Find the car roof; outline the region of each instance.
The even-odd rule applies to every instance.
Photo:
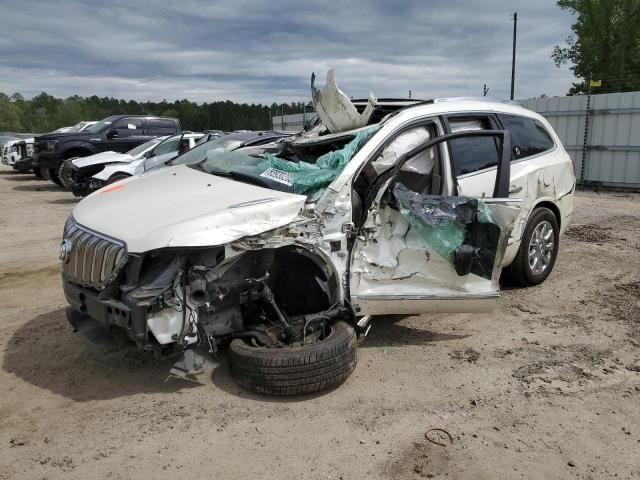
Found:
[[[157,119],[161,119],[176,120],[178,119],[174,117],[160,116],[156,115],[132,114],[118,114],[114,115],[109,115],[107,118],[117,119],[122,118],[140,118]]]
[[[542,116],[521,106],[518,102],[487,97],[445,97],[426,100],[408,99],[378,99],[375,105],[374,113],[370,123],[379,123],[383,117],[390,113],[396,116],[403,116],[413,117],[418,114],[415,109],[419,109],[419,115],[434,115],[450,113],[483,112],[501,113],[525,116],[546,122]],[[367,100],[358,99],[352,101],[358,110],[362,111],[366,106]]]

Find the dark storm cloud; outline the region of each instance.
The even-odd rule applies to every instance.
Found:
[[[488,84],[492,96],[507,97],[509,92],[512,23],[509,16],[516,9],[519,13],[517,97],[565,94],[573,78],[567,68],[556,69],[550,58],[552,47],[567,38],[572,19],[550,0],[477,2],[473,0],[426,1],[314,2],[275,0],[268,2],[231,1],[211,3],[187,0],[168,6],[150,0],[98,2],[79,1],[39,2],[24,0],[3,0],[0,5],[3,27],[0,31],[0,91],[11,93],[17,90],[28,96],[44,91],[59,96],[96,94],[138,99],[187,98],[198,101],[226,100],[262,102],[308,100],[309,77],[313,70],[322,77],[328,68],[336,68],[339,84],[349,95],[366,96],[371,89],[377,96],[405,96],[410,88],[416,97],[480,94],[484,82]]]

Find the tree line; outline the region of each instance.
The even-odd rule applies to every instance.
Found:
[[[279,104],[274,103],[270,105],[238,103],[226,100],[200,104],[184,99],[171,102],[141,102],[99,96],[83,97],[75,95],[64,99],[56,98],[44,92],[30,99],[26,99],[19,93],[9,95],[0,92],[0,131],[42,133],[49,132],[61,127],[73,125],[84,120],[99,120],[110,115],[123,114],[143,114],[167,116],[179,118],[183,129],[195,131],[214,129],[229,131],[241,129],[254,130],[265,130],[271,128],[271,117],[275,115],[301,113],[305,107],[303,103]]]
[[[567,39],[565,46],[555,46],[552,57],[558,67],[566,63],[572,64],[571,69],[580,82],[574,83],[568,94],[572,95],[585,93],[590,90],[594,93],[610,93],[640,90],[640,0],[559,0],[557,3],[560,8],[574,15],[575,21],[572,27],[572,33]]]

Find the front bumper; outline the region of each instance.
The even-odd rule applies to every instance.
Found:
[[[140,348],[145,348],[148,342],[146,325],[147,315],[145,306],[136,306],[132,308],[118,301],[108,298],[102,298],[100,293],[91,289],[74,285],[63,277],[62,279],[64,295],[71,308],[67,313],[67,317],[75,330],[79,329],[78,325],[82,316],[91,318],[107,330],[117,329],[121,331]],[[84,314],[81,316],[77,313]]]
[[[33,169],[33,158],[31,157],[27,157],[19,160],[15,162],[14,166],[13,164],[13,169],[19,172],[20,173],[30,173]]]
[[[69,174],[69,179],[71,184],[70,188],[76,197],[83,197],[103,187],[107,182],[92,177],[99,172],[105,167],[103,165],[98,169],[93,166],[91,167],[79,168],[72,165]]]
[[[37,155],[34,155],[33,160],[35,166],[42,169],[57,169],[61,160],[58,155],[44,152],[40,151]]]
[[[104,186],[106,182],[92,178],[84,182],[73,182],[71,189],[75,197],[84,197],[98,190]]]

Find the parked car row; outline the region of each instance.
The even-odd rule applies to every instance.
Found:
[[[493,308],[499,295],[501,270],[506,267],[514,281],[529,287],[544,282],[554,267],[562,234],[572,216],[575,179],[572,161],[546,119],[512,102],[465,98],[428,100],[380,99],[350,100],[338,87],[331,70],[323,90],[310,86],[320,123],[295,135],[240,133],[202,141],[172,160],[164,161],[162,146],[196,138],[174,132],[157,143],[146,143],[126,156],[76,159],[67,165],[73,185],[91,190],[104,186],[113,175],[132,175],[92,193],[75,207],[64,228],[60,251],[64,294],[69,305],[68,318],[75,330],[118,334],[160,358],[175,357],[174,373],[188,374],[202,364],[199,348],[212,353],[227,347],[232,375],[241,386],[254,392],[279,395],[306,394],[333,387],[348,377],[357,364],[356,338],[367,334],[373,316],[433,312],[486,312]],[[129,130],[130,117],[110,119],[85,139],[40,138],[37,142],[38,167],[52,170],[65,160],[64,153],[83,148],[101,148]],[[132,129],[146,135],[150,120],[143,120]],[[94,166],[102,164],[111,177],[97,177]]]
[[[21,173],[27,173],[33,171],[33,159],[34,143],[36,134],[12,133],[4,133],[0,135],[0,160],[2,164],[13,167],[17,171]],[[58,133],[80,132],[96,122],[94,121],[82,121],[73,126],[59,128],[53,132]]]

